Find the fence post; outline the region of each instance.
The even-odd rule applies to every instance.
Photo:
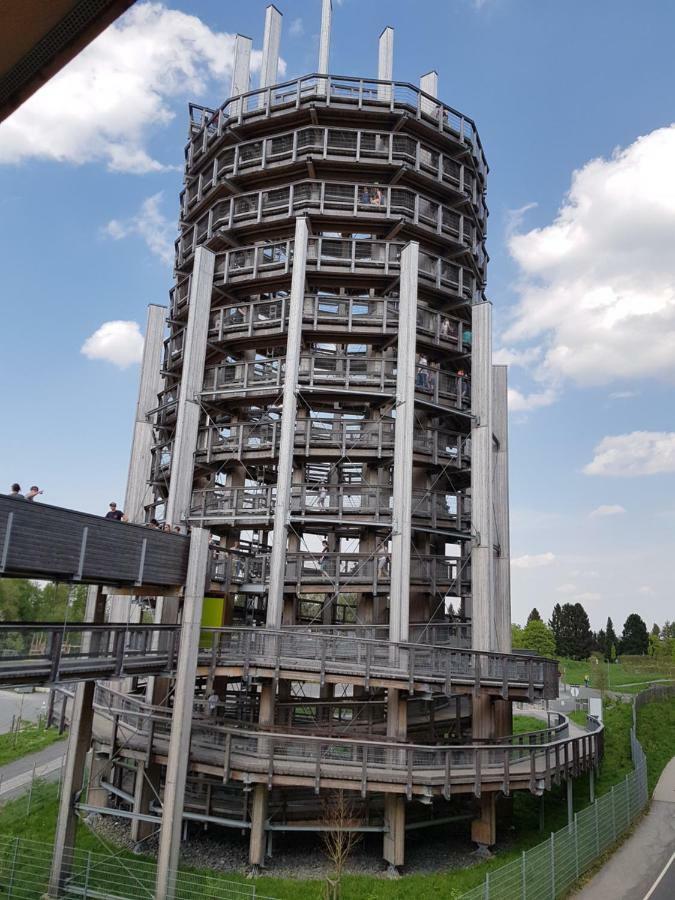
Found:
[[[489,870],[486,875],[484,886],[484,894],[485,900],[489,900],[490,896],[490,875]]]
[[[596,800],[594,804],[595,820],[596,851],[596,858],[600,852],[599,838],[598,801]]]
[[[522,900],[526,900],[527,893],[526,888],[527,884],[526,873],[526,851],[522,851],[521,862],[521,896]]]
[[[615,787],[613,786],[611,790],[612,821],[613,827],[613,838],[615,842],[617,838],[616,823],[616,816],[615,793]]]
[[[28,797],[26,816],[28,817],[30,814],[32,799],[33,788],[34,784],[36,767],[36,763],[34,763],[32,771],[32,775]]]
[[[85,872],[84,889],[83,897],[86,899],[88,895],[88,889],[90,872],[91,864],[91,851],[88,851],[87,858],[86,868]]]
[[[16,866],[20,838],[17,836],[14,843],[14,850],[12,858],[12,862],[9,879],[9,882],[7,886],[7,896],[8,900],[11,900]]]
[[[575,876],[577,880],[579,877],[580,871],[578,849],[578,814],[574,813],[574,841],[575,863]]]
[[[555,865],[555,833],[551,833],[550,840],[550,856],[551,878],[551,896],[552,900],[555,900],[556,894]]]

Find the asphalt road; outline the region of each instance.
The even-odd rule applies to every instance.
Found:
[[[40,714],[46,715],[49,696],[47,692],[30,692],[22,693],[10,690],[0,690],[0,734],[10,732],[13,716],[21,715],[22,719],[35,722]]]
[[[665,900],[671,900],[675,895],[675,862],[672,857],[675,850],[675,756],[664,770],[655,789],[650,810],[635,831],[585,887],[576,896],[582,900]]]

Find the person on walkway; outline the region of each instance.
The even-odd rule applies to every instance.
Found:
[[[44,493],[37,485],[33,485],[26,494],[24,499],[28,501],[33,501],[35,497]]]
[[[110,509],[108,513],[106,513],[105,518],[120,521],[123,516],[123,512],[117,509],[117,505],[114,501],[109,504]]]
[[[25,498],[18,483],[11,484],[11,491],[8,496],[15,499],[25,499]]]
[[[208,713],[210,717],[215,717],[217,712],[217,707],[220,701],[218,694],[214,691],[209,695],[207,699]]]
[[[323,572],[326,572],[328,559],[329,549],[329,544],[327,540],[323,538],[320,559],[320,567]]]

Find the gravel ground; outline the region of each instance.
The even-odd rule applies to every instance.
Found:
[[[408,833],[405,864],[402,874],[427,874],[470,866],[476,862],[475,847],[464,835],[449,836],[447,828],[423,829]],[[233,832],[215,829],[205,833],[193,831],[181,848],[181,861],[186,865],[230,873],[246,874],[248,869],[248,835],[240,835]],[[314,834],[275,834],[273,855],[267,859],[264,874],[282,878],[305,879],[323,879],[331,871],[320,837]],[[370,834],[364,837],[353,850],[346,868],[349,873],[387,877],[387,867],[381,856],[382,837]],[[89,820],[88,824],[104,841],[133,850],[128,821],[105,816]],[[157,836],[143,843],[142,851],[154,855],[157,850]]]

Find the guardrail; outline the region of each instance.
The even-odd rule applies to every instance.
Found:
[[[190,104],[191,124],[191,136],[186,152],[187,165],[191,166],[223,133],[224,129],[299,108],[306,104],[331,106],[336,109],[371,110],[407,114],[438,132],[468,146],[478,173],[484,182],[488,169],[480,139],[473,120],[418,88],[411,83],[322,74],[309,74],[297,79],[248,92],[229,99],[217,110],[211,110],[194,104]]]
[[[557,713],[557,724],[532,736],[509,736],[500,742],[480,742],[452,746],[399,743],[393,741],[299,734],[261,728],[220,726],[194,719],[191,734],[191,753],[195,759],[223,765],[223,781],[254,779],[272,783],[276,776],[320,789],[324,781],[338,778],[358,785],[363,797],[376,784],[378,789],[407,795],[436,793],[448,798],[455,792],[471,792],[478,796],[486,785],[509,793],[510,789],[523,788],[538,792],[550,787],[553,779],[575,776],[598,763],[602,749],[602,729],[569,738],[567,717]],[[171,711],[149,706],[139,700],[99,687],[96,702],[97,709],[116,721],[130,727],[138,739],[158,743],[163,753],[170,737]]]
[[[0,496],[0,576],[11,577],[44,578],[61,581],[111,585],[172,587],[184,584],[187,571],[189,540],[187,536],[117,521],[86,513],[42,503],[31,502]]]
[[[634,770],[608,792],[580,812],[575,814],[573,823],[552,834],[548,840],[523,853],[520,859],[488,872],[484,883],[461,895],[461,900],[521,900],[525,898],[552,900],[566,894],[578,879],[626,832],[648,804],[649,799],[646,756],[636,736],[636,710],[647,703],[663,698],[675,696],[675,685],[652,688],[637,694],[633,700],[633,722],[630,733],[631,753]]]

